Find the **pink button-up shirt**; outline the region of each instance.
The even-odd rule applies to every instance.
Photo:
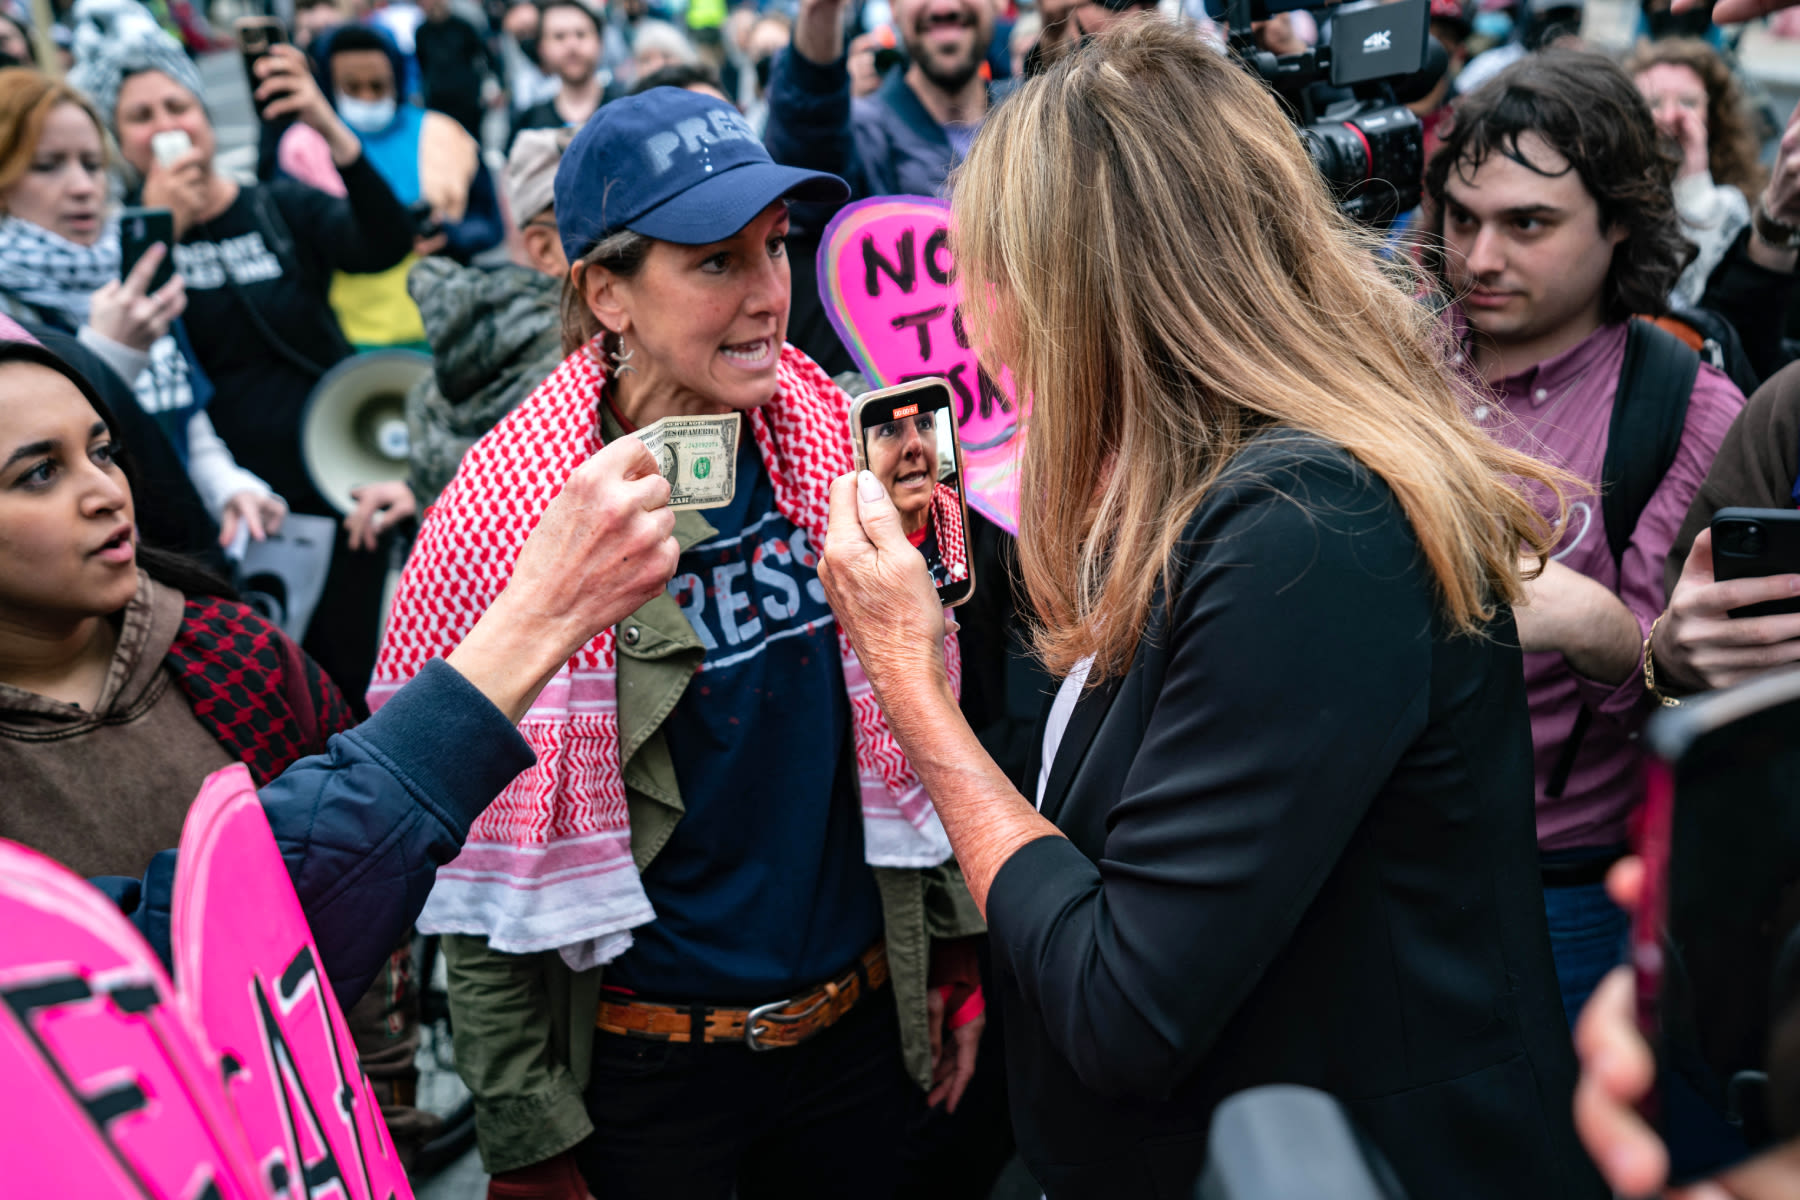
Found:
[[[1603,326],[1578,346],[1490,386],[1493,398],[1477,405],[1474,418],[1501,441],[1566,470],[1587,486],[1567,497],[1570,507],[1566,533],[1554,554],[1557,561],[1605,585],[1624,601],[1645,633],[1664,606],[1663,565],[1676,534],[1726,432],[1745,400],[1725,375],[1703,363],[1690,400],[1682,440],[1674,462],[1642,512],[1623,559],[1616,563],[1609,548],[1598,493],[1614,399],[1628,331],[1622,323]],[[1560,850],[1624,842],[1627,818],[1640,796],[1642,756],[1635,737],[1649,704],[1640,667],[1615,687],[1579,676],[1558,653],[1526,654],[1524,664],[1534,743],[1538,836],[1542,850]],[[1594,714],[1561,797],[1548,798],[1546,788],[1584,703]],[[1546,516],[1554,516],[1553,502],[1546,496],[1539,503]]]

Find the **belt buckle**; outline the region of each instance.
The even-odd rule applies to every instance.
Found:
[[[795,1003],[791,998],[777,1001],[755,1007],[746,1014],[744,1029],[744,1042],[752,1052],[763,1052],[781,1048],[773,1045],[765,1045],[758,1040],[757,1023],[764,1021],[780,1025],[790,1025],[811,1017],[830,997],[824,996],[798,1014],[784,1015],[778,1011]]]

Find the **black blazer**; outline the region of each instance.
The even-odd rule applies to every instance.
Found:
[[[1530,734],[1516,631],[1504,612],[1485,639],[1450,635],[1409,525],[1387,487],[1342,451],[1309,436],[1266,434],[1231,467],[1188,523],[1174,598],[1161,597],[1127,674],[1083,696],[1054,761],[1042,810],[1068,836],[1030,842],[1002,866],[989,895],[988,919],[1003,1002],[1014,1122],[1025,1161],[1051,1198],[1191,1196],[1214,1106],[1235,1091],[1272,1081],[1306,1084],[1334,1093],[1391,1161],[1414,1200],[1605,1195],[1574,1137],[1570,1110],[1575,1066],[1554,977],[1537,865]]]

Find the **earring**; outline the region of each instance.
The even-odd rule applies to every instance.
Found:
[[[618,377],[638,369],[628,361],[635,355],[635,349],[625,348],[624,338],[621,333],[618,337],[618,344],[623,350],[614,349],[608,353],[614,365],[614,376]]]

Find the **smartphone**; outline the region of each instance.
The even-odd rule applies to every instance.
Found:
[[[192,149],[192,139],[185,130],[162,130],[152,135],[151,142],[152,153],[158,164],[165,168],[170,167]]]
[[[851,421],[856,468],[874,473],[900,511],[903,529],[927,561],[941,603],[950,608],[964,603],[973,595],[975,580],[968,548],[968,522],[962,450],[957,436],[953,395],[945,378],[930,377],[863,394],[854,405]]]
[[[288,41],[285,29],[280,19],[270,16],[239,17],[234,23],[234,29],[242,57],[252,97],[259,119],[262,119],[268,102],[255,101],[255,93],[260,82],[255,70],[256,63],[267,54],[272,46]]]
[[[164,245],[164,257],[155,270],[146,294],[152,294],[169,282],[175,271],[173,248],[175,243],[174,221],[171,209],[132,207],[123,209],[120,214],[121,280],[128,275],[151,246],[160,243]]]
[[[1654,1048],[1658,1076],[1644,1111],[1668,1147],[1673,1185],[1701,1180],[1800,1134],[1800,667],[1657,710],[1644,736],[1653,756],[1638,840],[1647,873],[1631,934],[1640,1026]]]
[[[1729,507],[1718,510],[1711,521],[1715,579],[1723,580],[1800,573],[1800,510]],[[1729,617],[1737,618],[1800,612],[1800,596],[1787,600],[1771,601],[1730,610]]]

